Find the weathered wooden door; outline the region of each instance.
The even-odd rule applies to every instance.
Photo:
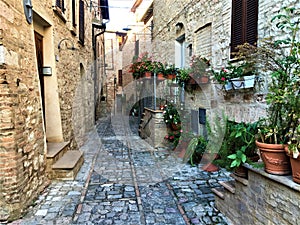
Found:
[[[45,117],[45,112],[44,87],[44,79],[42,71],[43,67],[43,36],[35,32],[35,39],[36,53],[38,68],[39,77],[41,92],[42,106],[43,114],[44,119]],[[45,119],[44,122],[45,124]]]

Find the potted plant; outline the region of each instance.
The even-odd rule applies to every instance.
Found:
[[[229,62],[227,66],[222,68],[219,72],[216,71],[212,69],[212,72],[214,76],[214,78],[218,83],[222,84],[224,88],[226,91],[230,90],[246,88],[250,88],[254,87],[255,81],[255,75],[253,67],[253,63],[251,63],[243,61],[240,61],[234,64],[233,64]]]
[[[273,37],[265,39],[259,47],[255,47],[248,45],[240,46],[240,55],[249,61],[257,61],[264,71],[270,73],[269,91],[265,98],[268,105],[267,116],[262,122],[260,127],[259,138],[256,142],[260,150],[262,158],[265,164],[265,171],[273,174],[284,175],[290,173],[290,164],[289,159],[285,154],[284,147],[289,142],[299,123],[300,112],[299,109],[299,77],[300,59],[299,55],[300,47],[300,43],[296,41],[296,37],[299,36],[299,12],[296,12],[294,8],[283,8],[278,14],[272,18],[272,22],[275,22],[279,32]],[[282,40],[280,37],[284,37]]]
[[[176,75],[176,81],[180,87],[184,87],[186,83],[190,80],[191,76],[190,78],[191,69],[189,68],[180,68],[179,70],[178,68],[178,73]]]
[[[191,165],[194,165],[199,163],[206,149],[207,145],[207,141],[203,136],[199,135],[198,137],[193,137],[190,141],[187,148],[184,156],[183,159],[184,162],[190,162]]]
[[[209,71],[210,61],[204,57],[192,55],[190,66],[191,72],[190,74],[191,80],[194,80],[196,84],[205,84],[209,82]]]
[[[169,63],[171,64],[166,64],[165,67],[165,73],[167,77],[167,79],[174,80],[176,77],[177,71],[178,73],[178,68],[175,67],[175,64],[173,64]]]
[[[230,146],[234,152],[226,157],[231,161],[230,167],[234,169],[234,173],[239,176],[243,177],[247,177],[247,173],[246,169],[241,165],[246,162],[251,164],[259,160],[259,156],[257,152],[255,141],[256,139],[256,135],[258,132],[258,122],[250,123],[246,123],[242,122],[240,123],[236,123],[231,126],[229,130],[230,134],[228,139],[232,141]]]
[[[169,104],[166,104],[163,112],[164,122],[168,125],[174,130],[180,130],[181,126],[181,121],[179,113],[176,108],[172,103],[167,103]]]
[[[288,146],[284,147],[286,148],[286,152],[290,158],[292,173],[293,181],[297,183],[300,183],[300,158],[299,154],[300,146],[300,125],[298,121],[298,125],[294,131],[293,128],[291,128],[289,133],[290,137],[288,142]],[[299,108],[299,103],[298,106]]]
[[[130,71],[133,75],[134,79],[137,79],[144,76],[144,75],[147,77],[146,73],[148,72],[148,75],[150,72],[150,78],[151,76],[151,72],[153,71],[154,67],[154,65],[152,61],[152,58],[150,57],[148,52],[144,52],[139,56],[134,56],[132,60],[132,63],[129,68],[129,73]],[[149,75],[147,76],[149,77]]]

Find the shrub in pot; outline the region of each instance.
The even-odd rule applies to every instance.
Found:
[[[259,133],[259,138],[256,142],[260,150],[262,158],[265,164],[265,168],[266,172],[274,174],[283,175],[290,173],[290,165],[289,158],[285,155],[284,146],[288,143],[291,136],[291,130],[295,130],[299,122],[299,97],[300,49],[300,43],[296,40],[299,30],[299,12],[293,8],[283,8],[277,15],[272,18],[272,22],[276,23],[279,32],[275,38],[271,38],[265,39],[259,47],[247,45],[240,46],[239,56],[243,57],[243,59],[251,62],[256,61],[261,68],[265,72],[270,75],[271,80],[268,87],[269,91],[266,97],[267,105],[268,103],[267,116],[261,123]],[[279,39],[283,36],[286,39]]]

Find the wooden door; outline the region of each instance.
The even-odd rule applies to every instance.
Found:
[[[42,71],[43,67],[43,36],[36,32],[34,33],[35,37],[36,55],[38,67],[39,78],[41,90],[41,94],[42,104],[43,113],[44,119],[45,117],[45,111],[44,86],[44,79]],[[44,120],[45,123],[45,119]]]

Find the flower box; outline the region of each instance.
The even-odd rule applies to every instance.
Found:
[[[249,88],[253,88],[255,84],[255,75],[249,75],[251,76],[246,76],[238,78],[233,78],[228,81],[224,86],[224,88],[226,91],[231,90],[245,89]]]

